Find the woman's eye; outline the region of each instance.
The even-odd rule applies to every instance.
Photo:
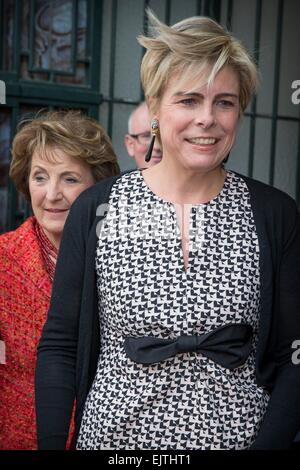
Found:
[[[234,105],[235,104],[231,101],[227,100],[219,100],[217,103],[222,107],[233,107]]]
[[[188,98],[181,100],[180,103],[187,106],[191,106],[195,104],[195,99],[191,98]]]
[[[44,176],[36,175],[35,174],[34,178],[36,182],[42,182],[46,179],[45,178]]]
[[[78,180],[74,178],[69,177],[65,179],[67,180],[66,181],[69,183],[74,184],[72,183],[77,183]]]

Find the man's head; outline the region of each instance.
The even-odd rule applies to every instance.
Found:
[[[129,118],[128,125],[128,132],[125,136],[124,142],[127,149],[128,154],[135,159],[136,165],[139,168],[146,168],[161,162],[162,154],[157,138],[155,141],[150,162],[146,163],[145,158],[151,139],[150,119],[147,106],[145,102],[142,102],[138,107],[134,109]]]

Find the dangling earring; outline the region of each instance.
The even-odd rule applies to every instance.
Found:
[[[145,157],[145,162],[149,162],[151,158],[153,148],[155,140],[156,135],[158,134],[159,128],[159,123],[158,119],[155,118],[151,120],[151,131],[152,137],[149,148]]]
[[[224,164],[228,161],[230,154],[229,152],[228,155],[223,159],[222,163]]]

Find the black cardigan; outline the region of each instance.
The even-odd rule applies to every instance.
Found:
[[[97,239],[103,215],[103,209],[100,205],[108,201],[111,188],[118,177],[112,177],[99,183],[82,193],[72,206],[64,230],[56,270],[49,313],[38,348],[36,376],[36,404],[38,441],[39,449],[65,449],[73,403],[76,396],[75,441],[78,435],[85,401],[96,372],[100,343],[99,319],[95,265],[95,254]],[[283,192],[247,177],[240,175],[248,185],[260,249],[261,295],[261,309],[256,361],[256,379],[259,386],[266,387],[271,393],[269,405],[252,449],[280,449],[289,447],[300,427],[300,365],[292,364],[292,342],[300,338],[300,217],[295,201]]]

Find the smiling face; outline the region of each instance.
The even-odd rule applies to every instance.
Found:
[[[198,86],[196,79],[184,81],[176,74],[169,80],[155,116],[159,119],[160,134],[163,147],[164,161],[170,160],[180,169],[184,168],[188,170],[207,172],[219,167],[223,160],[231,150],[235,140],[239,119],[239,81],[236,72],[230,67],[226,65],[216,76],[210,87],[203,85]],[[182,85],[178,87],[179,78]]]
[[[58,148],[52,148],[47,150],[51,155],[51,161],[41,156],[35,151],[32,157],[29,178],[29,189],[33,213],[47,236],[56,247],[59,247],[61,236],[66,219],[72,204],[82,191],[94,184],[94,180],[90,168],[81,161],[71,157]]]

